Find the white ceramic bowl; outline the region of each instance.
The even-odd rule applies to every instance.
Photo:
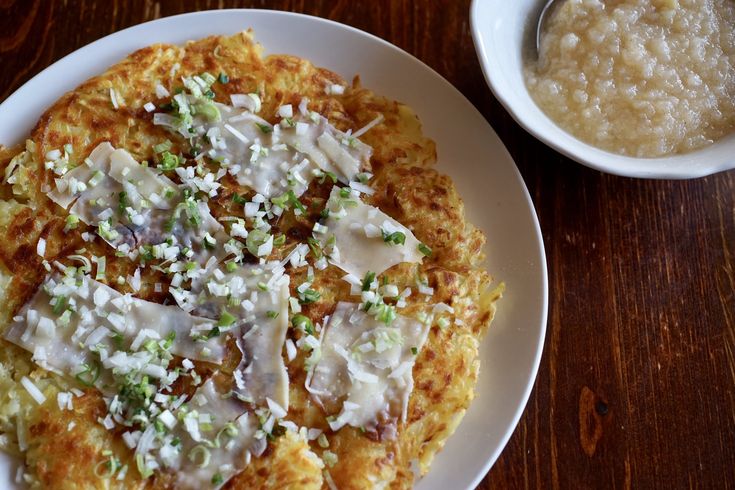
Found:
[[[473,0],[471,8],[472,34],[479,59],[487,82],[493,93],[518,123],[534,136],[556,150],[584,165],[606,173],[641,178],[658,178],[685,179],[699,177],[735,168],[735,133],[704,148],[690,153],[660,158],[637,158],[618,155],[596,148],[577,139],[556,125],[533,101],[526,88],[523,76],[523,51],[535,43],[533,35],[538,17],[545,0]]]

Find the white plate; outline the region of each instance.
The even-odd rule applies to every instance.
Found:
[[[535,24],[545,0],[473,0],[471,8],[472,35],[480,62],[487,82],[496,97],[523,128],[549,146],[580,163],[603,172],[630,177],[669,179],[686,179],[699,177],[735,168],[735,133],[727,136],[704,148],[688,153],[656,158],[638,158],[614,154],[597,148],[579,140],[561,128],[537,106],[526,89],[523,74],[523,55],[531,34],[535,32]]]
[[[376,37],[350,27],[322,19],[290,13],[253,10],[230,10],[201,12],[170,17],[135,26],[108,36],[80,49],[52,65],[28,82],[0,105],[0,143],[21,143],[44,110],[66,91],[118,61],[134,50],[158,42],[180,43],[214,34],[232,34],[251,26],[267,53],[288,53],[307,58],[350,79],[359,73],[365,86],[413,107],[423,122],[425,133],[437,142],[440,168],[454,179],[465,201],[469,218],[488,235],[488,268],[497,278],[507,282],[507,293],[500,303],[499,312],[481,349],[482,368],[476,397],[460,427],[437,458],[428,476],[417,484],[418,490],[474,488],[501,452],[519,420],[533,385],[540,359],[544,339],[547,310],[547,281],[545,256],[537,218],[525,185],[510,156],[495,133],[478,111],[451,85],[431,69],[407,53]]]

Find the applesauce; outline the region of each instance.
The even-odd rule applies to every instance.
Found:
[[[525,68],[526,83],[531,96],[543,111],[561,127],[583,141],[611,152],[638,157],[655,157],[688,152],[708,145],[735,130],[735,0],[566,0],[548,21],[542,37],[538,61],[527,61]]]

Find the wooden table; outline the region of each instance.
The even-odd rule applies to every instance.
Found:
[[[378,35],[417,56],[453,83],[479,108],[507,146],[520,169],[536,205],[548,254],[551,295],[547,341],[536,386],[512,440],[479,488],[735,488],[735,171],[690,181],[645,181],[600,174],[566,159],[528,135],[509,116],[485,86],[469,32],[469,0],[259,1],[92,1],[0,0],[0,101],[53,61],[107,34],[140,22],[187,11],[228,7],[275,8],[303,12],[336,20]]]

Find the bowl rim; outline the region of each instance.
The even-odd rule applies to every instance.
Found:
[[[710,153],[720,147],[732,148],[732,155],[735,155],[735,133],[724,137],[707,146],[687,153],[655,158],[642,158],[620,155],[603,150],[577,139],[549,118],[555,129],[551,131],[539,129],[530,115],[519,109],[514,101],[515,97],[505,89],[505,85],[499,81],[494,69],[495,65],[489,55],[492,46],[488,36],[483,36],[483,24],[480,18],[480,9],[493,0],[472,0],[470,8],[470,28],[476,53],[486,82],[493,94],[510,115],[524,130],[554,150],[583,165],[601,172],[620,176],[649,179],[690,179],[703,177],[735,168],[735,156],[714,157],[705,164],[687,167],[683,165],[694,157],[702,158],[706,153]],[[574,145],[561,144],[562,140],[554,137],[562,135],[573,137]],[[617,162],[609,162],[613,158]]]

